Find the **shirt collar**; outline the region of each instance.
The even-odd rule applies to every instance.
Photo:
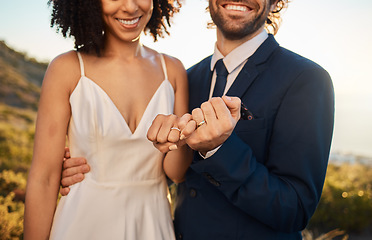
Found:
[[[214,53],[211,60],[211,71],[213,71],[216,63],[219,59],[223,58],[223,61],[229,73],[233,71],[241,64],[252,55],[267,38],[268,37],[268,33],[264,29],[263,31],[251,39],[242,44],[229,53],[227,56],[223,56],[221,52],[217,49],[217,44],[215,44]]]

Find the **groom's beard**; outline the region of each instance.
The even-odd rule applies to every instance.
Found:
[[[261,28],[263,27],[270,12],[270,0],[265,0],[264,5],[260,5],[255,1],[250,0],[234,1],[232,2],[239,3],[244,3],[251,7],[251,12],[242,17],[228,16],[221,11],[221,7],[218,6],[225,1],[223,0],[209,0],[209,9],[211,17],[213,21],[218,28],[226,39],[231,40],[238,40],[246,37],[255,33]]]

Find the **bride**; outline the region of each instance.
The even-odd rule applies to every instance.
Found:
[[[166,31],[165,24],[178,9],[173,0],[50,0],[49,4],[53,6],[52,23],[63,35],[73,37],[76,49],[57,56],[49,65],[43,83],[37,119],[33,160],[30,169],[26,195],[24,239],[156,239],[162,240],[175,239],[167,194],[166,176],[176,182],[181,181],[191,160],[191,151],[185,146],[170,145],[171,152],[164,154],[156,149],[146,136],[148,130],[156,116],[174,114],[180,117],[188,111],[188,89],[186,72],[181,62],[173,57],[161,54],[141,44],[139,38],[143,30],[149,32],[156,39]],[[66,135],[72,156],[80,156],[88,159],[91,170],[83,181],[72,186],[68,196],[62,197],[57,205]],[[174,121],[164,123],[159,134],[159,139],[165,136],[167,142],[178,141],[181,134]]]

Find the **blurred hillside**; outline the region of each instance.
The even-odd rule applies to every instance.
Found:
[[[47,65],[46,63],[40,63],[33,59],[29,59],[26,54],[18,52],[8,47],[5,42],[0,41],[0,170],[7,169],[13,169],[17,171],[27,171],[32,155],[32,147],[34,132],[34,125],[40,92],[40,88]]]
[[[29,59],[26,54],[17,52],[7,46],[4,41],[0,41],[0,102],[10,106],[25,109],[30,109],[36,111],[40,92],[40,88],[47,65],[46,63],[40,63],[33,59]]]
[[[33,148],[34,128],[38,103],[40,95],[40,88],[47,65],[46,63],[40,63],[33,59],[28,58],[26,54],[18,52],[8,47],[4,41],[0,41],[0,240],[7,239],[23,239],[23,215],[25,191],[27,172],[31,162]]]

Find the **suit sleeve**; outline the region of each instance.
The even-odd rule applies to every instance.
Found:
[[[283,97],[272,126],[267,126],[273,129],[267,141],[267,151],[265,161],[257,161],[253,150],[234,132],[217,152],[205,161],[199,157],[199,161],[194,162],[191,167],[194,171],[207,177],[227,198],[231,203],[252,217],[278,231],[287,232],[300,231],[305,228],[315,210],[320,198],[324,182],[328,161],[333,129],[334,113],[334,98],[332,82],[327,72],[320,67],[302,71],[293,81]]]

